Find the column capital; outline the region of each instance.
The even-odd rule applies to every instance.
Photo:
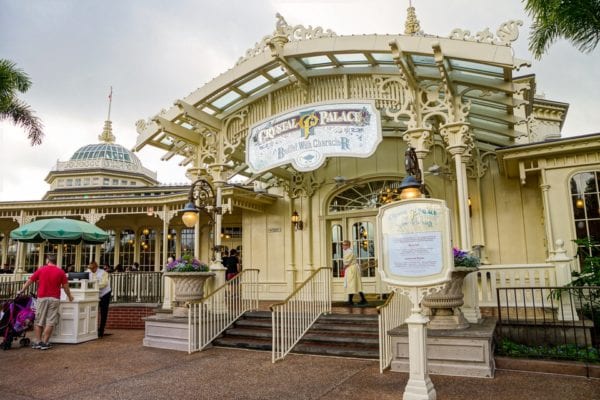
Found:
[[[424,159],[428,154],[433,143],[433,135],[431,129],[423,128],[415,128],[413,129],[408,129],[403,135],[403,140],[408,143],[409,146],[415,149],[415,153],[419,159]]]
[[[463,154],[469,150],[474,146],[470,124],[462,123],[452,123],[441,126],[440,131],[442,138],[447,145],[447,149],[452,155]]]

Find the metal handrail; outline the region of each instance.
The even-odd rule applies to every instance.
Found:
[[[379,350],[380,372],[381,373],[390,366],[393,357],[392,344],[392,339],[388,331],[402,324],[410,314],[411,303],[407,297],[402,295],[394,289],[389,295],[385,303],[377,307],[379,332]]]
[[[244,313],[258,308],[258,269],[245,269],[233,278],[219,287],[203,299],[185,303],[188,310],[188,353],[200,351],[207,347],[210,343],[229,327]]]
[[[282,360],[292,349],[322,314],[331,312],[331,284],[332,268],[322,267],[315,271],[296,289],[283,301],[271,305],[273,334],[272,343],[272,363]]]

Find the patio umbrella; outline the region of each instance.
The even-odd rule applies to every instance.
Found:
[[[24,225],[10,232],[10,237],[20,242],[37,243],[47,241],[51,243],[63,243],[76,244],[80,243],[91,244],[100,244],[105,242],[109,237],[108,233],[94,225],[84,221],[64,218],[52,218],[39,220]]]

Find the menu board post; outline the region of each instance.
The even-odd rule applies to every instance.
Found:
[[[450,236],[450,213],[443,200],[433,199],[410,199],[388,204],[380,208],[377,220],[377,226],[379,241],[377,250],[380,262],[378,268],[381,279],[409,298],[412,304],[411,314],[405,321],[408,328],[410,376],[403,396],[403,400],[436,400],[436,391],[428,374],[426,341],[428,317],[422,314],[421,301],[425,295],[434,293],[442,289],[445,283],[449,281],[453,264]]]

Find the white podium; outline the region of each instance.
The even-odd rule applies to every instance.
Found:
[[[50,339],[51,343],[79,343],[97,339],[99,291],[97,281],[79,280],[69,281],[69,288],[74,299],[71,303],[62,289],[61,291],[60,316],[58,325],[54,329],[53,333]]]

